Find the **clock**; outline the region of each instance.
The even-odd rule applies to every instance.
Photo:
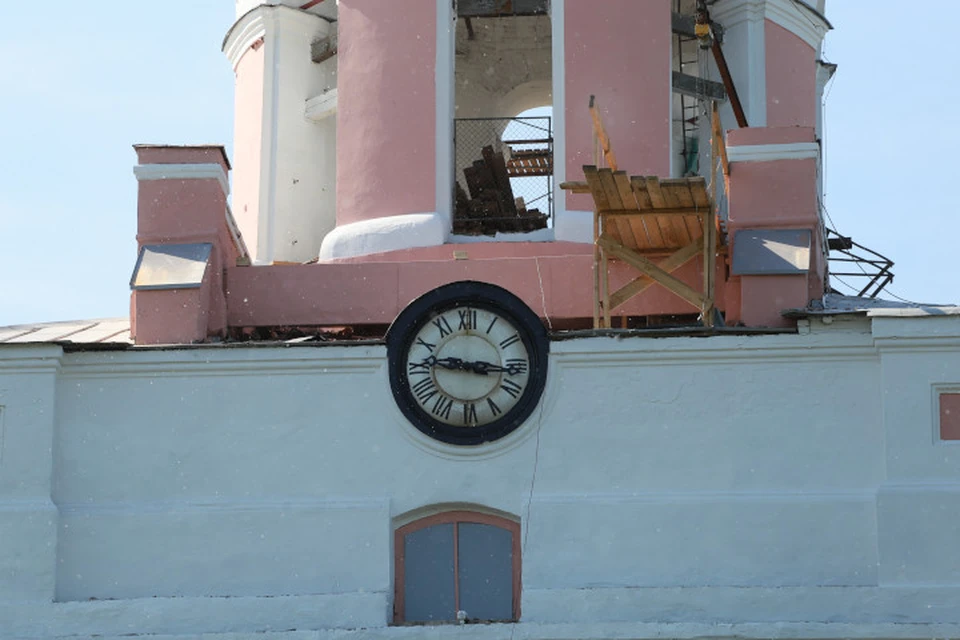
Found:
[[[437,440],[454,445],[477,445],[502,438],[520,427],[536,408],[544,389],[547,370],[548,338],[542,322],[519,298],[502,288],[485,283],[466,281],[445,285],[425,294],[405,308],[390,327],[387,338],[389,375],[393,396],[403,414],[420,431]]]

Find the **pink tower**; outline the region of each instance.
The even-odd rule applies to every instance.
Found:
[[[457,279],[491,282],[512,290],[554,327],[590,327],[594,265],[593,207],[591,196],[562,190],[561,183],[584,180],[583,165],[596,164],[590,98],[595,95],[620,168],[638,176],[678,177],[696,174],[720,181],[710,150],[709,100],[718,99],[731,164],[723,198],[718,198],[723,240],[716,276],[716,306],[729,325],[788,327],[781,313],[823,295],[826,266],[820,203],[820,100],[830,70],[818,61],[826,30],[823,4],[783,0],[717,0],[709,8],[748,127],[739,126],[717,65],[692,34],[697,0],[646,2],[627,0],[461,0],[455,5],[447,0],[286,0],[275,4],[237,0],[237,20],[222,45],[237,78],[232,193],[226,188],[230,163],[214,150],[151,146],[139,149],[141,265],[133,283],[136,342],[202,341],[255,328],[388,325],[414,297]],[[687,301],[654,285],[618,309],[625,319],[697,315]],[[703,261],[693,260],[674,271],[677,279],[694,285],[703,279]],[[626,282],[630,270],[614,261],[610,279]],[[186,272],[162,270],[172,259]],[[497,189],[482,182],[489,168]]]

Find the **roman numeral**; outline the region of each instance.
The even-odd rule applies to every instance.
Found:
[[[444,419],[449,419],[450,414],[453,404],[453,400],[443,395],[440,395],[435,402],[432,411],[433,414]]]
[[[453,332],[453,330],[451,326],[445,317],[442,315],[433,320],[433,324],[437,327],[440,332],[440,337],[441,339]]]
[[[423,338],[418,337],[416,343],[418,345],[425,347],[428,351],[432,353],[436,347],[436,345],[427,342],[423,340]]]
[[[528,371],[529,365],[527,360],[522,358],[511,358],[506,360],[505,366],[511,373],[511,375],[525,373]]]
[[[520,337],[518,333],[516,333],[500,342],[500,349],[505,349],[510,346],[520,341]]]
[[[487,331],[486,329],[486,334],[489,334],[498,320],[499,320],[499,316],[494,316],[488,327]]]
[[[502,411],[491,398],[487,398],[488,405],[493,415],[496,416],[503,412]]]
[[[408,362],[408,375],[430,375],[429,366],[425,363],[412,362]]]
[[[477,310],[468,308],[466,309],[458,309],[460,323],[459,324],[458,330],[474,330],[477,326]]]
[[[465,425],[473,425],[477,424],[478,420],[477,416],[476,405],[472,403],[468,403],[463,405],[463,421]]]
[[[509,379],[504,379],[502,382],[501,387],[503,390],[514,398],[518,398],[523,388],[518,384]]]
[[[419,403],[424,404],[431,398],[437,394],[438,392],[432,377],[426,377],[413,385],[412,390]]]

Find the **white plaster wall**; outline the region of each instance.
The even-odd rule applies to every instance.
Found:
[[[663,624],[854,624],[833,637],[866,637],[872,625],[960,623],[960,574],[954,534],[960,529],[960,450],[933,440],[931,385],[960,382],[960,318],[922,318],[863,320],[819,325],[803,335],[652,339],[595,338],[553,342],[547,396],[529,423],[507,439],[470,455],[431,443],[404,422],[390,395],[383,347],[208,348],[65,354],[58,373],[21,370],[0,385],[6,436],[45,424],[47,436],[24,442],[20,450],[47,461],[48,484],[36,479],[31,499],[56,503],[59,529],[3,529],[28,555],[0,551],[0,568],[21,562],[11,587],[0,586],[0,637],[125,633],[177,633],[371,626],[371,638],[417,633],[386,628],[392,599],[392,533],[396,520],[412,510],[443,503],[475,504],[517,515],[523,531],[523,637],[622,637],[612,624],[656,620]],[[19,487],[5,483],[0,505],[20,504]],[[474,628],[471,637],[503,637],[502,627]],[[35,594],[28,608],[14,603],[24,589]],[[20,523],[21,513],[0,511],[0,522]],[[9,370],[24,366],[3,347]]]
[[[334,33],[337,27],[323,19],[303,12],[279,7],[269,11],[275,12],[275,31],[267,37],[268,75],[273,76],[273,84],[267,83],[274,95],[267,97],[273,101],[272,125],[275,129],[275,140],[267,166],[271,168],[270,184],[265,186],[274,202],[268,213],[272,221],[270,237],[272,261],[306,262],[318,256],[323,238],[335,227],[336,118],[331,116],[316,123],[306,118],[306,101],[337,87],[337,61],[335,56],[320,64],[313,63],[310,57],[310,42]]]
[[[0,602],[50,601],[55,588],[57,513],[50,496],[52,465],[51,449],[54,445],[54,426],[57,414],[56,391],[56,377],[61,355],[59,347],[46,345],[39,347],[6,347],[0,355]]]

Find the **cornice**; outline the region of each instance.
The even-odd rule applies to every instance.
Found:
[[[253,9],[244,15],[230,28],[223,41],[222,50],[229,60],[234,70],[236,70],[243,55],[256,41],[265,36],[266,28],[265,14],[271,7],[260,6]]]
[[[799,0],[719,0],[711,10],[712,18],[725,27],[729,28],[745,21],[756,21],[767,19],[795,34],[815,50],[819,50],[825,35],[832,27],[825,17],[805,3],[799,5]]]
[[[183,180],[188,179],[216,179],[220,184],[225,196],[229,196],[229,184],[226,172],[221,165],[213,163],[202,163],[198,164],[154,164],[136,165],[133,170],[138,181],[147,181],[171,179]]]
[[[797,0],[767,0],[766,9],[766,18],[797,35],[816,51],[819,52],[826,33],[832,28],[825,18],[812,8],[799,6]]]
[[[817,159],[821,153],[818,143],[806,142],[800,143],[732,146],[728,147],[728,158],[730,162],[761,162],[781,160],[794,160]]]

